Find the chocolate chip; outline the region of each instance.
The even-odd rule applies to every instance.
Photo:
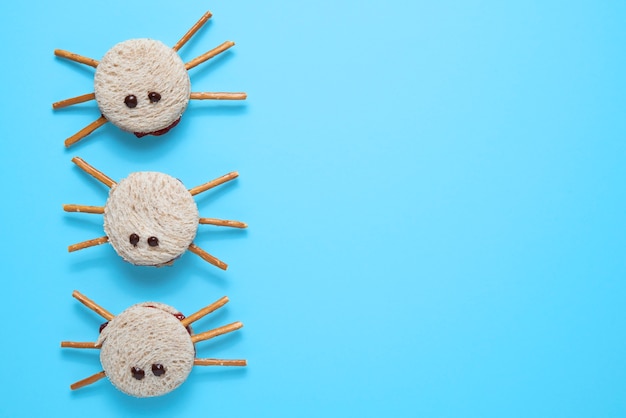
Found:
[[[131,95],[126,96],[124,102],[128,108],[135,108],[137,105],[138,101],[136,96],[131,94]]]
[[[155,103],[161,100],[161,96],[159,93],[155,92],[150,92],[148,95],[148,97],[151,103]]]
[[[129,241],[132,245],[136,247],[140,239],[138,235],[134,233],[132,233],[129,237]]]
[[[145,376],[145,372],[141,369],[140,368],[132,367],[131,369],[131,373],[134,378],[138,380],[142,380]]]
[[[160,376],[164,374],[166,370],[162,364],[153,364],[152,367],[152,371],[155,376]]]

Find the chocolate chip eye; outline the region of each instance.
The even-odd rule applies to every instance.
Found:
[[[162,364],[153,364],[152,367],[152,371],[155,376],[160,376],[164,374],[166,370]]]
[[[134,378],[138,380],[142,380],[145,376],[145,372],[141,369],[140,368],[132,367],[131,369],[131,373]]]
[[[128,108],[135,108],[137,105],[137,97],[134,95],[129,95],[125,97],[124,102]]]
[[[147,241],[149,246],[154,247],[158,246],[159,245],[159,241],[157,237],[152,236],[150,237],[149,237]]]
[[[129,237],[129,241],[132,245],[136,247],[140,239],[138,235],[134,233],[132,233]]]
[[[155,92],[150,92],[148,95],[148,97],[151,103],[155,103],[161,100],[161,96],[159,93]]]

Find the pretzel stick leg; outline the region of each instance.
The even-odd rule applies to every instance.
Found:
[[[244,100],[247,98],[247,94],[243,92],[191,92],[190,95],[190,99],[195,100]]]
[[[101,379],[105,377],[106,375],[104,371],[101,371],[89,377],[74,383],[70,386],[71,390],[76,390],[96,382]]]
[[[63,204],[63,210],[67,212],[76,212],[96,214],[104,214],[104,207],[98,206],[91,206],[71,204]]]
[[[238,172],[231,172],[220,177],[216,179],[210,181],[206,183],[195,187],[189,190],[193,197],[198,194],[206,191],[232,180],[238,177]]]
[[[78,54],[63,50],[59,49],[55,49],[54,54],[59,57],[65,58],[70,60],[96,68],[98,64],[98,61],[94,59],[82,56]]]
[[[237,321],[230,324],[207,331],[201,333],[195,334],[191,336],[192,341],[194,344],[200,341],[204,341],[224,334],[232,332],[239,329],[243,327],[243,323],[238,321]]]
[[[100,306],[90,299],[76,290],[73,290],[72,296],[78,300],[87,307],[95,312],[101,316],[105,319],[109,321],[114,318],[114,315],[107,311],[107,310]]]
[[[56,102],[52,104],[53,109],[58,109],[85,102],[95,99],[95,93],[90,93],[88,94],[82,95]]]
[[[189,41],[195,34],[212,16],[211,12],[207,11],[189,30],[174,46],[172,50],[177,51],[185,45],[187,41]]]
[[[213,256],[204,250],[192,243],[187,249],[192,252],[211,264],[223,270],[227,270],[228,266],[227,264]]]
[[[185,64],[185,68],[188,70],[216,56],[230,48],[236,44],[231,41],[226,41],[217,47],[193,59]]]
[[[181,320],[181,324],[185,327],[189,326],[192,323],[211,313],[225,305],[229,300],[226,295],[215,302],[205,307],[191,315]]]
[[[92,166],[85,162],[82,158],[78,157],[74,157],[71,161],[81,168],[83,170],[107,186],[111,187],[117,183],[103,173],[96,169]]]
[[[97,343],[93,342],[76,342],[65,341],[61,342],[61,347],[64,348],[69,348],[94,349],[98,349],[101,348],[95,344]]]
[[[217,226],[221,226],[237,228],[247,228],[247,224],[243,222],[232,220],[227,220],[212,218],[199,218],[199,224],[205,224]]]
[[[206,358],[196,358],[194,361],[194,365],[201,366],[247,366],[247,361],[243,359],[239,360],[212,359]]]
[[[103,244],[107,242],[109,240],[107,236],[103,236],[105,237],[102,237],[86,241],[68,246],[68,252],[73,252],[87,248]]]
[[[104,116],[100,116],[97,120],[91,123],[81,130],[75,134],[66,139],[64,143],[66,147],[68,147],[83,139],[94,131],[108,122]]]

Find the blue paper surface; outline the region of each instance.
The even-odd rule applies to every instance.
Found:
[[[626,380],[624,327],[626,288],[626,101],[626,3],[615,1],[417,1],[216,2],[114,1],[99,3],[70,0],[63,2],[12,2],[0,5],[0,34],[3,46],[2,151],[2,303],[0,309],[2,391],[0,416],[129,417],[263,416],[268,417],[614,417],[626,415]],[[228,53],[190,70],[192,91],[247,91],[246,102],[192,101],[178,126],[166,135],[139,139],[108,124],[67,150],[62,141],[100,116],[95,101],[53,112],[53,102],[93,91],[93,68],[53,57],[57,47],[99,60],[117,41],[147,37],[173,45],[207,9],[214,17],[180,52],[185,62],[230,39],[237,43]],[[181,388],[163,398],[135,399],[121,394],[106,379],[72,393],[68,385],[101,370],[97,351],[60,349],[61,340],[94,341],[101,319],[70,296],[75,288],[116,314],[134,303],[150,300],[167,303],[189,314],[226,294],[232,302],[194,326],[199,332],[240,319],[246,326],[235,333],[197,344],[199,357],[247,358],[248,368],[196,367]],[[109,190],[70,163],[78,155],[116,181],[143,169],[168,173],[192,187],[236,169],[241,176],[231,184],[196,197],[201,216],[242,220],[250,225],[244,232],[201,225],[195,243],[230,265],[223,272],[189,252],[168,268],[134,267],[122,261],[109,244],[68,254],[67,245],[104,235],[101,215],[65,213],[61,204],[104,205]]]

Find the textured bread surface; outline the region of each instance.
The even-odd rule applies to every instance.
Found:
[[[190,93],[190,79],[184,63],[175,51],[161,42],[150,39],[132,39],[117,44],[107,52],[97,66],[94,81],[95,97],[101,112],[111,123],[126,131],[146,134],[167,128],[179,119],[188,105]],[[125,98],[130,95],[136,96],[137,106],[130,109],[125,103]],[[155,104],[149,100],[149,95],[153,91],[162,97]]]
[[[179,180],[166,174],[155,172],[134,172],[124,179],[112,186],[104,210],[104,230],[116,252],[125,260],[135,265],[158,266],[169,264],[185,252],[195,237],[198,228],[199,216],[197,206],[191,194]],[[158,246],[152,246],[148,243],[151,237],[158,238]],[[136,244],[131,243],[130,237],[133,233],[140,239]]]
[[[151,397],[163,395],[175,389],[185,381],[194,364],[195,350],[188,331],[174,315],[179,313],[173,308],[160,303],[146,302],[131,307],[112,319],[102,331],[97,342],[101,346],[100,359],[106,375],[115,387],[126,394],[137,397]],[[159,376],[152,372],[153,365],[162,365],[166,372]],[[132,368],[139,369],[146,373],[140,381],[133,376]]]

